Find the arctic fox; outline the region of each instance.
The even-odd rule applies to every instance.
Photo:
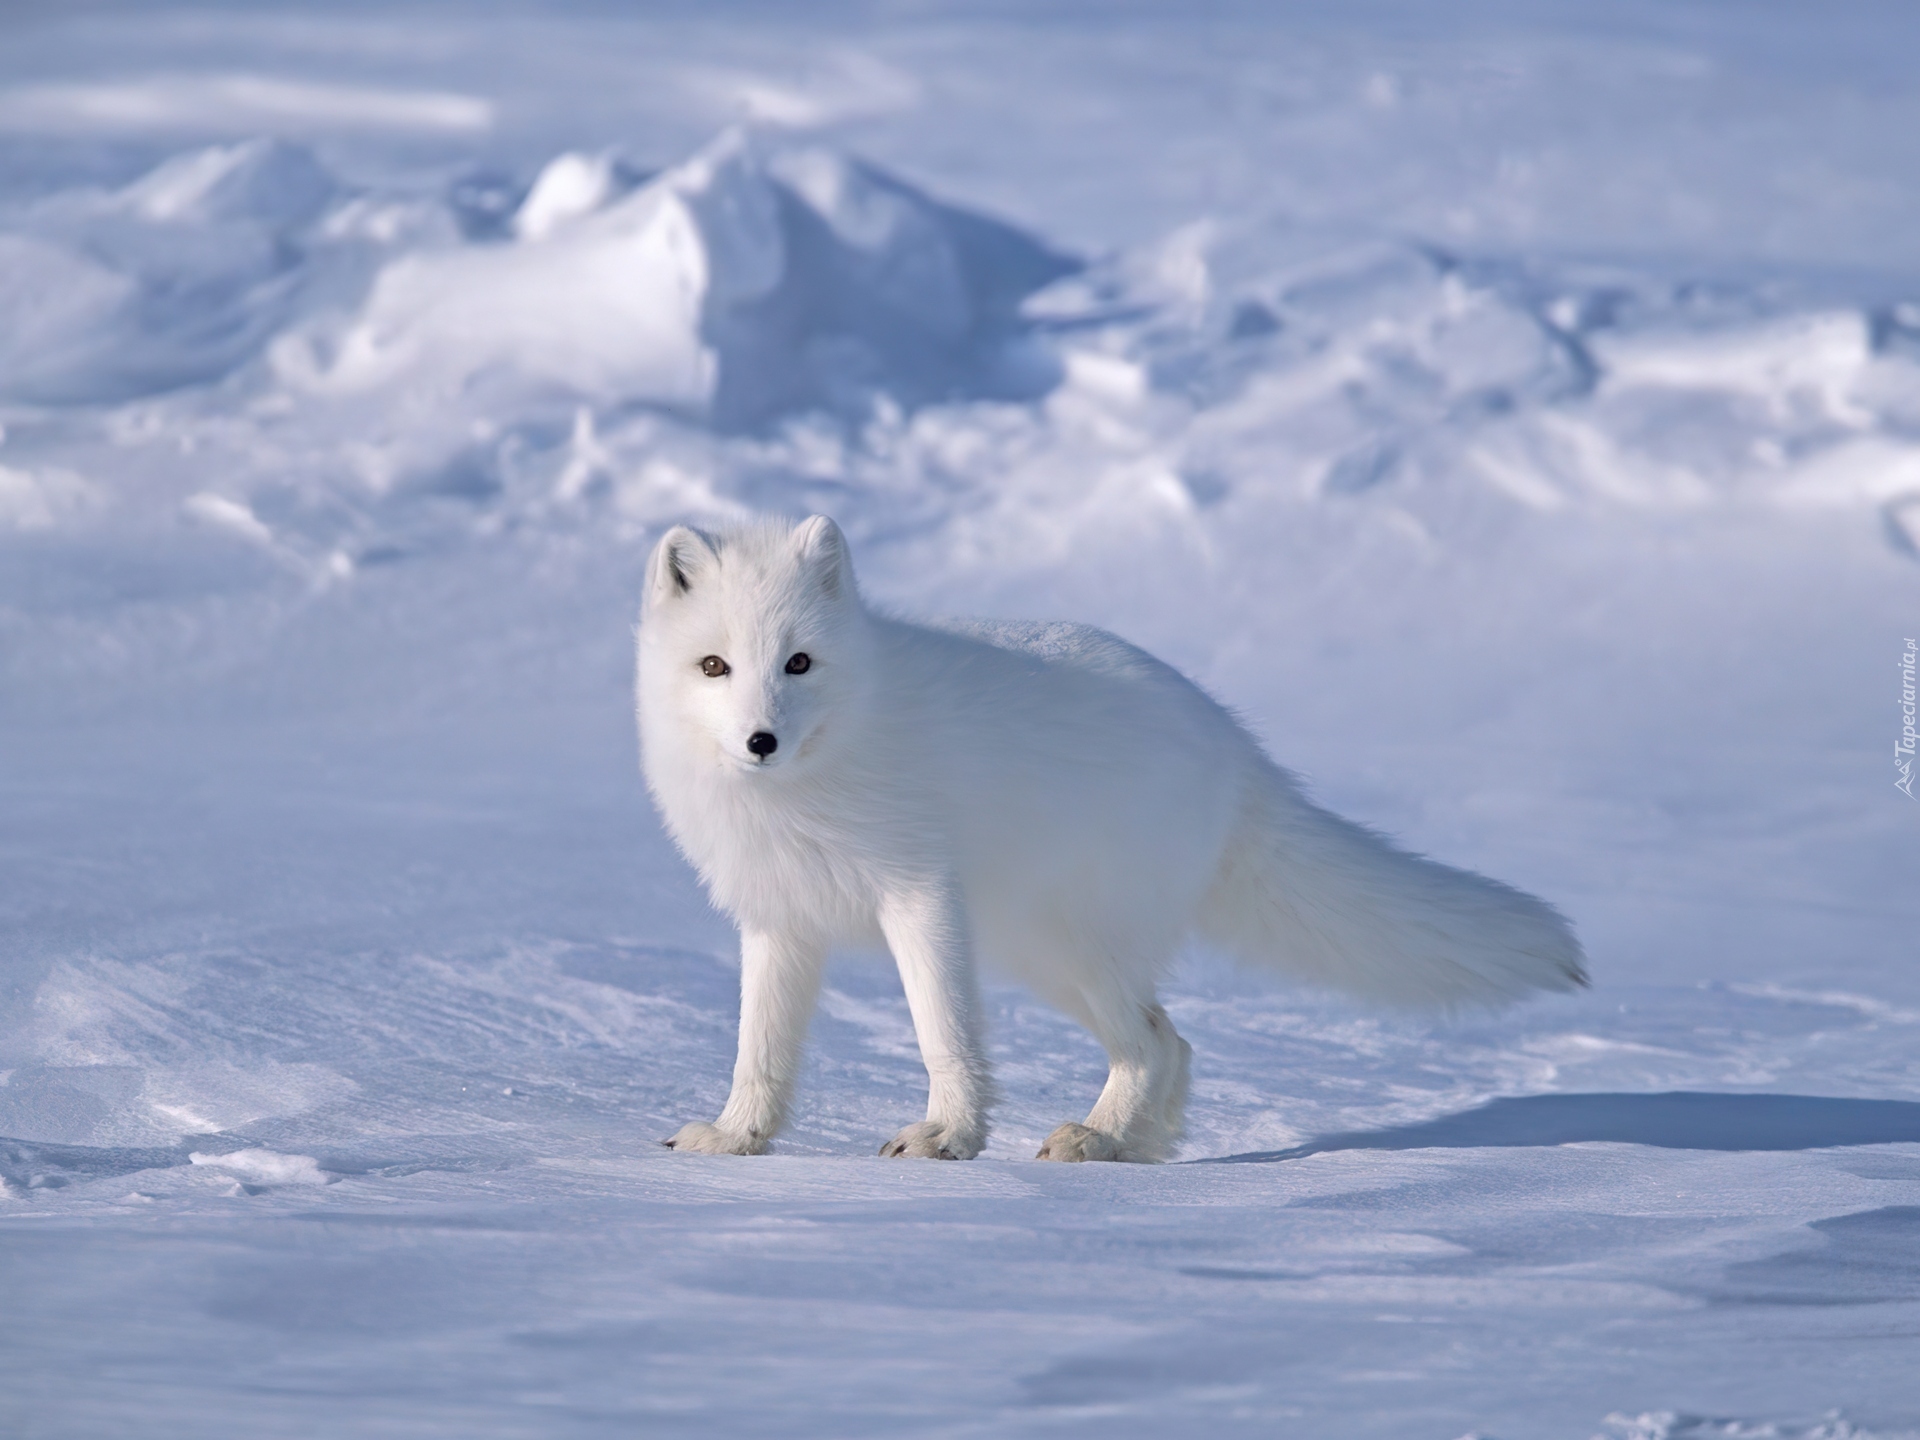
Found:
[[[760,1154],[785,1121],[829,946],[884,944],[896,961],[931,1084],[926,1116],[883,1145],[881,1155],[971,1159],[986,1143],[994,1091],[981,1025],[976,965],[990,962],[1084,1024],[1108,1052],[1110,1077],[1085,1122],[1061,1124],[1038,1152],[1041,1160],[1165,1160],[1180,1139],[1191,1052],[1156,999],[1156,986],[1189,935],[1294,978],[1385,1002],[1445,1006],[1585,985],[1581,949],[1565,919],[1546,903],[1498,882],[1419,857],[1315,805],[1224,708],[1166,664],[1106,632],[1077,624],[905,623],[864,607],[841,530],[818,515],[794,527],[774,520],[710,534],[676,526],[657,543],[648,564],[637,646],[637,712],[647,783],[670,832],[742,934],[742,1010],[731,1096],[715,1121],[689,1123],[665,1144],[700,1153]]]

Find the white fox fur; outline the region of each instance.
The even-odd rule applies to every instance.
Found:
[[[1110,1055],[1110,1077],[1086,1121],[1056,1129],[1039,1158],[1160,1161],[1179,1141],[1191,1053],[1156,1000],[1156,987],[1190,934],[1296,979],[1391,1003],[1448,1006],[1584,985],[1581,950],[1566,921],[1548,904],[1498,882],[1416,856],[1313,804],[1227,711],[1169,666],[1103,631],[1075,624],[903,623],[862,605],[842,533],[818,515],[796,527],[773,521],[707,535],[681,526],[664,535],[650,557],[637,646],[637,708],[647,783],[672,835],[742,934],[742,1013],[731,1096],[715,1122],[687,1124],[666,1144],[703,1153],[761,1153],[784,1122],[829,947],[885,944],[896,960],[931,1083],[926,1116],[882,1147],[882,1154],[970,1159],[984,1146],[994,1094],[981,1028],[976,964],[989,961],[1086,1025]]]

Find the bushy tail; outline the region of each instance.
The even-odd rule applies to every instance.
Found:
[[[1568,990],[1587,984],[1581,947],[1566,919],[1549,904],[1505,884],[1400,850],[1382,836],[1312,804],[1289,775],[1267,761],[1252,780],[1236,830],[1198,918],[1203,937],[1245,961],[1278,970],[1295,979],[1393,1005],[1450,1007],[1497,1003],[1537,990]]]

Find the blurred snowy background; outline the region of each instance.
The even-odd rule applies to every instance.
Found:
[[[1902,648],[1920,629],[1920,12],[1895,4],[988,4],[394,4],[0,6],[0,918],[0,1421],[18,1436],[302,1436],[896,1435],[1881,1436],[1920,1434],[1910,1340],[1920,1319],[1920,809],[1895,788]],[[1589,943],[1595,991],[1497,1017],[1422,1024],[1254,987],[1198,957],[1168,1005],[1198,1051],[1189,1158],[1291,1154],[1273,1163],[1075,1171],[1024,1163],[1051,1125],[1085,1111],[1104,1068],[1090,1038],[1012,990],[992,996],[1006,1104],[987,1160],[945,1168],[871,1158],[923,1094],[904,1001],[883,962],[851,956],[833,974],[794,1131],[763,1161],[689,1160],[651,1144],[725,1095],[733,1018],[731,937],[659,834],[637,777],[626,688],[641,558],[665,525],[767,510],[840,519],[873,601],[903,611],[1084,619],[1164,654],[1236,708],[1337,809],[1555,900]]]

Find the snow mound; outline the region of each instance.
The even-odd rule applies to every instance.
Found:
[[[229,146],[218,146],[173,157],[119,194],[112,206],[154,223],[248,222],[283,227],[301,225],[315,218],[334,195],[335,183],[318,161],[302,147],[271,139],[257,139]]]
[[[323,1172],[314,1156],[284,1154],[267,1148],[251,1148],[219,1155],[193,1151],[188,1158],[193,1165],[213,1167],[233,1173],[244,1181],[264,1185],[323,1185],[331,1183],[332,1177]]]
[[[565,154],[549,164],[515,217],[516,242],[408,254],[384,269],[357,315],[330,333],[324,325],[276,349],[276,365],[289,382],[319,393],[366,393],[403,383],[439,396],[478,392],[501,401],[555,394],[595,404],[644,404],[686,413],[725,429],[751,427],[787,411],[812,407],[865,409],[878,393],[908,405],[949,398],[1030,396],[1048,388],[1054,372],[1023,340],[1019,302],[1075,265],[1014,228],[941,203],[871,167],[823,148],[783,144],[731,131],[686,162],[621,196],[607,161]]]
[[[1134,486],[1142,506],[1166,513],[1270,503],[1279,494],[1391,518],[1412,536],[1456,535],[1527,512],[1690,512],[1765,501],[1792,509],[1881,507],[1889,544],[1908,552],[1920,479],[1920,373],[1913,307],[1804,301],[1743,286],[1703,287],[1651,273],[1450,254],[1427,245],[1384,241],[1299,254],[1301,242],[1270,233],[1225,237],[1198,225],[1055,286],[1032,305],[1062,344],[1066,382],[1049,399],[1049,429],[1011,448],[1008,465],[1033,464],[1040,475],[1085,468],[1086,439],[1156,482]],[[1011,504],[1018,483],[996,489]]]
[[[0,598],[36,611],[90,604],[101,592],[33,579],[76,542],[100,546],[97,576],[142,567],[135,594],[182,599],[274,587],[298,605],[384,567],[497,543],[630,543],[672,521],[758,510],[830,509],[858,535],[948,536],[929,551],[1039,575],[1073,554],[1157,535],[1293,534],[1303,522],[1367,527],[1420,554],[1467,550],[1515,526],[1733,515],[1756,507],[1857,513],[1862,530],[1908,561],[1920,555],[1920,306],[1888,293],[1809,293],[1594,264],[1448,252],[1434,245],[1206,218],[1085,267],[1017,229],[946,204],[858,159],[777,134],[730,131],[669,170],[637,169],[615,148],[557,154],[528,182],[487,172],[378,190],[338,183],[301,147],[264,139],[185,152],[122,189],[75,188],[0,216],[0,403],[98,405],[99,463],[83,462],[54,414],[7,415],[0,499]],[[120,457],[138,450],[138,483],[123,480]]]
[[[107,403],[220,378],[257,353],[262,344],[292,319],[307,260],[299,239],[338,194],[333,180],[306,149],[278,140],[259,139],[177,155],[121,191],[68,191],[21,215],[9,233],[0,233],[0,399],[42,403]]]

